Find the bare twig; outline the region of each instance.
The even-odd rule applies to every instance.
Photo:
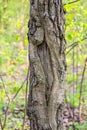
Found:
[[[79,121],[81,121],[81,107],[82,97],[83,87],[83,83],[85,72],[87,64],[87,59],[86,57],[85,63],[82,74],[81,84],[80,91],[79,104]]]
[[[5,114],[3,126],[3,130],[4,130],[4,129],[6,125],[7,117],[10,104],[10,102],[9,102],[6,109]]]
[[[1,130],[5,130],[4,129],[6,125],[7,116],[10,103],[11,102],[9,102],[6,108],[5,113],[4,121],[3,124],[1,118],[0,121]]]
[[[69,113],[72,118],[73,118],[73,114],[71,110],[70,106],[67,100],[66,90],[65,93],[65,100]]]
[[[84,38],[73,43],[66,48],[70,48],[66,53],[66,55],[75,47],[79,44],[78,43],[87,39],[87,37]]]
[[[73,46],[78,44],[78,43],[87,39],[87,37],[84,37],[84,38],[77,41],[76,41],[70,45],[66,47],[69,48]]]
[[[1,75],[0,74],[0,78],[2,82],[3,87],[5,91],[5,93],[10,103],[10,99],[7,92],[4,81]]]
[[[0,74],[0,78],[2,82],[2,83],[6,96],[7,97],[9,102],[8,103],[5,113],[4,121],[3,125],[1,120],[0,118],[1,129],[4,130],[6,123],[8,110],[10,103],[10,99],[6,90],[5,84],[3,79],[1,75]]]
[[[29,80],[29,67],[28,67],[27,80],[26,84],[26,88],[25,101],[25,105],[24,116],[23,121],[22,130],[24,130],[25,120],[27,107],[27,102],[28,92]]]
[[[75,90],[74,92],[75,87],[74,82],[75,78],[74,74],[75,62],[75,51],[73,47],[73,52],[72,57],[73,61],[72,65],[73,63],[73,69],[72,67],[73,71],[73,121],[74,119],[74,101],[75,103],[74,98],[74,94]],[[74,122],[73,124],[73,130],[75,129]]]
[[[3,126],[1,118],[0,117],[0,122],[1,130],[3,130]]]
[[[79,44],[75,44],[66,52],[66,56],[73,48],[74,50],[74,46],[75,47]]]
[[[69,5],[67,4],[71,4],[81,1],[79,0],[74,0],[76,1],[72,1],[68,3],[64,4],[64,6]]]
[[[2,120],[0,119],[0,126],[1,126],[1,130],[4,130],[5,126],[6,126],[7,114],[8,114],[9,107],[11,103],[13,102],[14,99],[16,98],[16,96],[17,96],[27,80],[27,83],[26,83],[26,89],[27,89],[27,86],[28,86],[28,74],[30,73],[28,72],[28,73],[24,81],[23,82],[17,92],[13,97],[11,101],[6,90],[5,84],[3,79],[2,76],[0,75],[0,79],[1,79],[3,86],[3,87],[5,91],[5,94],[6,94],[7,98],[8,98],[9,102],[6,108],[6,110],[5,110],[5,117],[4,117],[4,121],[2,125]],[[26,95],[27,95],[27,90],[26,90]],[[27,102],[27,97],[26,97],[26,102]],[[29,71],[29,69],[28,70]],[[26,103],[27,104],[27,103]],[[26,105],[27,106],[27,105]],[[25,114],[24,115],[25,115]]]
[[[76,55],[77,62],[76,73],[76,78],[77,76],[76,83],[76,89],[77,91],[78,79],[78,47],[77,45],[76,52],[77,52]]]
[[[13,97],[11,101],[12,103],[15,98],[16,98],[20,91],[23,87],[25,83],[27,80],[27,78],[25,78],[25,79],[16,93]]]

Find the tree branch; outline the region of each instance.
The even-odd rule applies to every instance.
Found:
[[[79,0],[74,0],[76,1],[72,1],[68,3],[64,4],[64,6],[69,5],[67,4],[71,4],[81,1]]]
[[[1,118],[0,117],[0,122],[1,130],[3,130],[3,127]]]
[[[84,38],[73,43],[66,48],[71,48],[66,52],[66,56],[76,45],[77,47],[78,43],[87,39],[87,37]]]
[[[1,75],[0,74],[0,79],[2,82],[2,83],[4,90],[9,102],[10,102],[10,99],[7,91],[6,88],[4,81]]]

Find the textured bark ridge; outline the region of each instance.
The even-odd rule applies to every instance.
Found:
[[[64,130],[62,122],[62,116],[63,104],[64,96],[65,84],[64,86],[65,78],[65,56],[64,52],[65,48],[64,29],[64,12],[63,7],[62,0],[31,0],[30,18],[29,25],[29,35],[28,33],[29,39],[29,50],[30,70],[30,90],[28,104],[28,114],[30,121],[30,130]]]

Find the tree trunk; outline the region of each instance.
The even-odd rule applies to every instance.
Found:
[[[64,28],[64,11],[63,7],[62,0],[31,0],[30,16],[29,27],[29,34],[28,32],[29,40],[29,51],[30,71],[30,78],[29,76],[30,84],[30,90],[28,102],[28,109],[27,111],[30,122],[30,130],[64,130],[63,123],[62,115],[63,109],[64,96],[65,86],[65,71],[66,67],[65,60],[65,55],[64,51],[65,49]]]

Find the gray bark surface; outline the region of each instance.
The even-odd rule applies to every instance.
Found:
[[[65,54],[64,52],[65,48],[64,29],[64,11],[63,7],[62,0],[31,0],[30,16],[29,27],[29,35],[28,33],[29,39],[29,52],[30,70],[30,74],[29,78],[30,82],[30,90],[28,102],[28,108],[27,112],[29,117],[30,123],[30,130],[64,130],[63,125],[62,115],[63,109],[64,96],[65,86],[65,71],[66,67],[65,60]]]

